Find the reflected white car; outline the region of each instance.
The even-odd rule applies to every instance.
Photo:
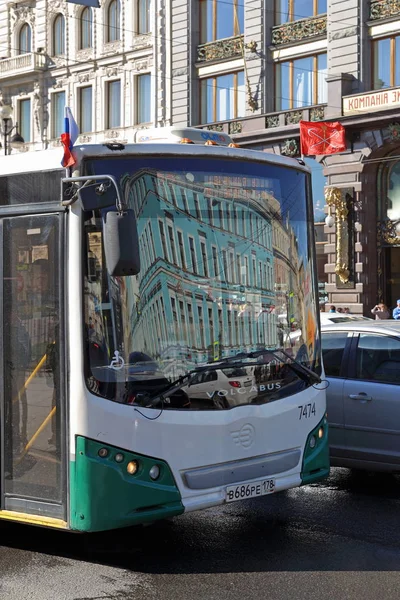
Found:
[[[213,370],[202,370],[192,376],[187,386],[182,388],[191,400],[204,400],[213,403],[221,408],[227,408],[244,404],[250,403],[258,394],[254,376],[254,367],[245,367],[225,366],[224,368]]]

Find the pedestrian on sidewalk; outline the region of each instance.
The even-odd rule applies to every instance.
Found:
[[[400,299],[398,299],[397,302],[397,306],[393,311],[393,318],[396,320],[400,320]]]
[[[371,310],[371,313],[375,315],[375,320],[386,320],[390,318],[390,312],[388,308],[384,303],[381,303],[377,305]]]

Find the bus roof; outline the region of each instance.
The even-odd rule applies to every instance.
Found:
[[[76,145],[74,149],[79,162],[84,158],[128,156],[152,154],[158,156],[195,156],[199,158],[226,158],[247,161],[256,161],[264,163],[284,166],[310,172],[309,168],[295,159],[281,156],[276,154],[240,148],[229,148],[225,146],[210,146],[195,144],[140,143],[123,145],[118,143],[109,143],[107,144],[96,144]],[[61,161],[63,153],[62,148],[14,154],[0,158],[0,176],[39,171],[45,171],[62,170]]]
[[[181,143],[182,139],[187,139],[191,141],[195,144],[203,144],[209,140],[215,142],[219,145],[227,145],[233,142],[232,138],[226,133],[199,129],[191,127],[182,127],[172,126],[168,127],[152,128],[144,130],[139,130],[135,133],[134,142],[139,143]]]

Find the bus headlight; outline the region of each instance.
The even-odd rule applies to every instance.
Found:
[[[127,465],[127,470],[128,474],[133,475],[137,473],[139,466],[138,462],[135,460],[131,460]]]
[[[99,449],[98,454],[99,457],[104,458],[108,456],[109,452],[107,448],[104,447]]]
[[[122,463],[124,459],[124,455],[121,453],[117,453],[114,458],[117,463]]]
[[[318,431],[318,436],[320,440],[323,437],[324,433],[324,428],[321,426]]]
[[[314,448],[316,444],[316,439],[314,435],[310,438],[309,444],[310,448]]]
[[[153,465],[150,470],[149,473],[151,479],[154,480],[158,479],[158,478],[160,474],[160,469],[158,465]]]

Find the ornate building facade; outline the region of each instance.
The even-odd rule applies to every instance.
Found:
[[[0,4],[0,90],[3,103],[11,103],[25,143],[24,149],[38,149],[59,144],[63,104],[71,105],[81,130],[80,141],[98,142],[106,140],[132,141],[135,130],[149,126],[188,125],[229,133],[242,146],[300,158],[299,121],[339,120],[346,128],[347,150],[340,154],[306,159],[318,184],[314,195],[321,304],[327,303],[367,314],[380,299],[392,307],[400,296],[400,167],[400,120],[397,115],[400,105],[400,2],[395,0],[183,0],[101,0],[101,9],[89,9],[58,0],[16,0]],[[324,222],[329,213],[332,217],[329,228]]]
[[[165,80],[162,76],[168,51],[165,47],[165,10],[163,0],[107,0],[99,10],[68,3],[64,0],[17,0],[0,4],[0,104],[12,105],[13,111],[12,117],[25,141],[23,151],[37,150],[58,145],[63,126],[64,105],[70,106],[80,127],[80,143],[110,140],[132,140],[133,131],[141,127],[163,125],[170,122],[166,99]]]
[[[315,180],[322,181],[326,192],[314,191],[314,202],[321,305],[331,304],[367,315],[379,300],[393,307],[400,296],[400,122],[398,115],[400,104],[400,3],[396,0],[247,0],[244,5],[244,34],[240,45],[234,37],[202,43],[203,29],[198,30],[199,43],[192,66],[194,95],[181,117],[204,128],[231,133],[240,145],[300,158],[299,121],[340,121],[346,129],[347,150],[340,154],[307,158]],[[243,68],[244,78],[240,119],[226,109],[228,104],[216,79],[213,97],[201,93],[205,86],[204,80],[219,72],[228,73]],[[212,19],[218,19],[218,11],[208,11],[206,20],[209,31],[219,29]],[[215,115],[226,113],[224,118],[204,119],[205,109],[212,101]],[[213,0],[204,3],[212,6]]]

